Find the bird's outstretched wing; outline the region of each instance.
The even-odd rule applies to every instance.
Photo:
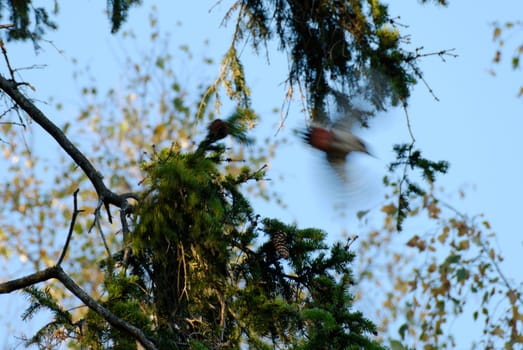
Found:
[[[329,163],[330,166],[335,172],[338,176],[343,182],[347,182],[348,178],[347,179],[346,164],[346,154],[341,153],[337,152],[333,152],[331,153],[326,153],[326,158]]]
[[[344,114],[332,123],[331,122],[330,128],[334,130],[341,130],[349,132],[351,131],[353,127],[356,120],[355,116],[351,113],[349,111],[345,111]]]

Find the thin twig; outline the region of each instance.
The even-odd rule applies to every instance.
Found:
[[[439,56],[444,62],[445,60],[445,56],[449,56],[454,58],[458,57],[458,54],[452,53],[456,50],[455,48],[442,50],[433,52],[423,53],[419,53],[422,48],[423,50],[423,47],[416,49],[416,53],[411,59],[411,60],[415,60],[419,58],[431,56]]]
[[[0,119],[5,116],[10,112],[14,110],[16,111],[16,105],[12,105],[14,106],[11,106],[0,114]],[[21,127],[22,125],[25,129],[25,124],[21,123]],[[12,123],[16,125],[15,121],[14,123],[13,121]]]
[[[402,192],[402,188],[404,183],[407,179],[407,171],[409,162],[405,162],[402,176],[398,184],[398,229],[400,226],[400,210],[403,206],[402,199],[403,201]],[[411,139],[411,142],[408,149],[408,158],[411,157],[415,142],[416,142],[410,121],[410,118],[408,113],[407,106],[406,102],[404,100],[403,104],[403,108],[405,115],[407,126],[408,131]]]
[[[445,63],[445,56],[449,56],[455,58],[459,55],[452,53],[456,49],[449,49],[437,51],[438,52],[420,53],[423,47],[416,49],[416,53],[407,58],[406,62],[412,69],[416,75],[423,83],[429,92],[433,97],[436,101],[440,101],[426,80],[421,72],[413,63],[415,61],[420,58],[431,56],[439,56]]]
[[[94,220],[96,220],[96,225],[97,229],[100,234],[101,237],[106,251],[109,258],[113,257],[112,256],[110,249],[107,243],[107,241],[103,232],[100,220],[99,219],[99,218]]]
[[[14,80],[14,70],[13,70],[9,60],[8,57],[3,40],[0,39],[0,48],[4,57],[4,59],[8,68],[10,75],[12,80]]]
[[[91,231],[93,227],[96,227],[98,232],[99,232],[103,242],[104,246],[109,258],[112,256],[102,229],[100,218],[100,212],[101,208],[104,204],[102,200],[99,200],[99,202],[95,210],[94,215],[94,220],[89,231]]]
[[[25,124],[23,124],[16,122],[0,122],[0,125],[11,125],[23,127],[25,128]]]
[[[423,75],[419,69],[415,66],[409,62],[409,64],[418,78],[421,80],[429,92],[438,103],[440,101],[433,90],[425,79]]]
[[[26,70],[44,69],[48,67],[47,66],[46,64],[34,64],[30,66],[18,67],[15,71],[17,72],[25,70]],[[34,87],[32,87],[29,83],[23,82],[17,84],[22,85],[30,86],[33,91],[35,91]]]
[[[413,146],[416,140],[411,126],[410,119],[407,109],[407,104],[405,103],[403,103],[403,108],[405,113],[406,121],[410,138],[411,138],[411,146]]]
[[[278,136],[276,135],[282,130],[287,119],[289,115],[289,113],[291,102],[292,97],[294,93],[294,91],[293,86],[289,83],[288,89],[286,94],[282,102],[282,104],[280,114],[280,120],[278,128],[274,136]]]
[[[66,254],[70,241],[73,231],[76,219],[79,213],[83,212],[83,210],[79,210],[77,204],[77,195],[80,189],[76,189],[74,193],[73,192],[74,207],[69,229],[65,243],[60,256],[56,264],[58,266],[60,266]]]
[[[358,235],[353,235],[352,237],[348,237],[347,242],[344,247],[345,250],[348,251],[352,245],[359,237]]]

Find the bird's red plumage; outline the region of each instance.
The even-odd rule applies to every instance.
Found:
[[[316,127],[311,127],[309,130],[308,141],[310,145],[316,148],[325,152],[329,151],[333,141],[334,135],[333,131],[322,128]]]

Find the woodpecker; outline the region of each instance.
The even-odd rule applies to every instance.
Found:
[[[314,123],[309,126],[302,134],[303,140],[313,147],[324,152],[331,167],[345,180],[346,178],[345,170],[346,158],[351,152],[359,152],[371,155],[368,150],[365,142],[350,131],[354,117],[349,114],[330,126],[325,126]]]
[[[215,119],[209,124],[207,128],[208,130],[207,139],[213,142],[220,140],[224,138],[228,135],[230,134],[230,128],[228,124],[224,121],[220,119]]]
[[[226,137],[230,134],[230,127],[227,122],[220,119],[216,119],[209,123],[207,127],[208,132],[205,138],[199,145],[195,153],[195,154],[199,155],[203,155],[206,151],[215,150],[217,146],[214,143]]]

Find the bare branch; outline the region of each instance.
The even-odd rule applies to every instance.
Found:
[[[0,39],[0,48],[4,57],[5,61],[9,71],[12,80],[13,79],[14,81],[14,70],[13,70],[9,60],[8,57],[7,53],[3,40]]]
[[[90,233],[95,226],[97,230],[100,233],[104,246],[109,257],[111,257],[111,253],[106,240],[101,226],[100,217],[101,217],[100,212],[102,205],[104,204],[102,200],[99,200],[99,202],[94,212],[94,218],[93,222],[88,231]]]
[[[104,203],[107,209],[110,222],[111,218],[108,208],[109,203],[125,210],[128,206],[126,197],[123,197],[113,192],[107,188],[103,181],[103,177],[85,156],[65,135],[62,130],[57,127],[54,123],[45,116],[43,112],[39,109],[23,94],[17,89],[20,84],[12,80],[7,79],[0,74],[0,89],[10,96],[22,110],[26,113],[50,135],[52,136],[61,147],[85,173],[93,185],[99,197]]]
[[[397,215],[397,228],[399,232],[401,225],[402,220],[401,216],[401,209],[406,206],[404,205],[403,190],[403,184],[407,181],[408,163],[409,162],[405,162],[402,175],[400,180],[398,184],[398,202],[397,206],[398,210]],[[413,132],[407,107],[408,107],[406,101],[403,101],[403,108],[406,120],[408,130],[410,138],[411,138],[411,142],[408,148],[408,158],[412,157],[412,151],[416,142],[416,140]]]
[[[52,278],[57,274],[55,270],[59,267],[55,267],[51,267],[20,278],[2,283],[0,285],[0,294],[5,294],[28,287],[41,282],[48,280]]]
[[[84,210],[79,210],[77,204],[77,195],[80,189],[76,189],[73,195],[74,201],[74,207],[70,225],[66,241],[61,254],[56,264],[58,266],[60,266],[64,258],[67,251],[70,240],[74,227],[75,222],[77,217],[79,213],[83,211]]]
[[[423,83],[429,92],[438,103],[439,99],[436,95],[433,90],[425,79],[422,72],[412,63],[420,58],[431,56],[438,56],[444,62],[446,62],[445,57],[451,57],[455,58],[459,56],[454,53],[455,49],[450,49],[442,50],[435,52],[423,53],[420,51],[424,48],[422,47],[416,49],[415,54],[408,58],[407,62],[413,70],[415,74]]]
[[[99,233],[102,239],[104,246],[104,247],[109,258],[113,257],[112,256],[112,254],[108,245],[104,234],[103,231],[100,220],[100,215],[95,215],[95,222],[97,230]]]
[[[453,52],[457,51],[456,50],[455,48],[442,50],[434,52],[422,53],[421,54],[421,50],[424,48],[422,47],[416,49],[416,53],[413,57],[414,60],[419,58],[431,56],[437,56],[445,62],[445,57],[447,56],[451,57],[456,58],[459,56]]]
[[[411,147],[413,146],[416,141],[412,128],[409,115],[408,112],[406,103],[404,102],[403,104],[403,108],[406,120],[407,127],[411,141]]]

